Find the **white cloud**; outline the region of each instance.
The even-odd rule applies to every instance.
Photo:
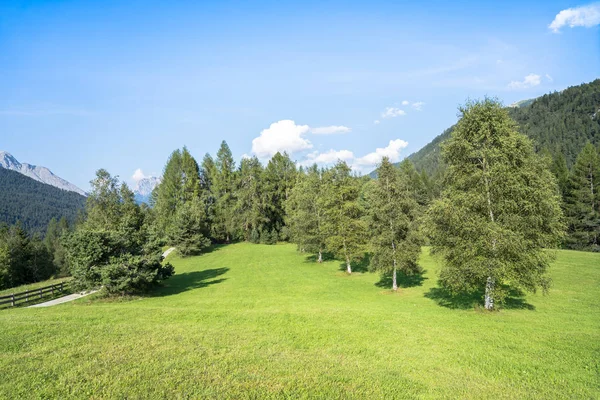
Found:
[[[510,82],[508,86],[509,86],[510,89],[523,89],[532,87],[540,85],[541,81],[541,79],[540,75],[535,74],[531,73],[525,77],[523,81],[514,81]]]
[[[311,128],[311,132],[314,134],[318,134],[325,135],[343,133],[347,133],[351,131],[351,128],[344,126],[326,126],[328,127],[323,127]]]
[[[132,179],[136,182],[149,177],[151,176],[147,176],[143,173],[142,169],[138,168],[134,173],[132,177]]]
[[[412,106],[415,110],[420,111],[422,110],[422,106],[426,104],[423,102],[416,102],[412,104]]]
[[[315,163],[320,164],[333,164],[340,160],[350,162],[354,159],[354,155],[352,151],[347,150],[343,150],[337,151],[333,149],[323,153],[314,152],[308,155],[306,160],[301,163],[304,165],[311,165]]]
[[[389,157],[391,162],[396,162],[400,161],[400,154],[403,149],[407,147],[408,142],[400,139],[390,140],[388,146],[384,148],[377,148],[375,151],[355,160],[356,164],[363,166],[374,166],[381,162],[381,160],[384,156]]]
[[[555,33],[559,33],[561,28],[565,26],[574,27],[580,26],[583,27],[592,27],[600,24],[600,3],[596,3],[589,5],[566,9],[559,12],[548,28],[552,30]]]
[[[398,108],[392,107],[386,107],[386,109],[381,113],[381,117],[384,118],[392,118],[405,115],[406,113],[405,111]]]
[[[408,105],[409,103],[409,101],[405,100],[400,103],[404,106]]]
[[[553,80],[552,76],[551,76],[548,74],[545,75],[547,79],[551,82],[553,82]]]
[[[253,158],[249,155],[245,153],[241,156],[241,159],[250,159]]]
[[[261,132],[259,137],[255,138],[252,142],[252,152],[260,158],[268,158],[279,152],[287,152],[291,154],[297,152],[313,148],[313,144],[302,136],[306,134],[312,129],[307,125],[296,125],[294,121],[290,120],[281,120],[271,124],[269,128],[265,129]]]
[[[374,123],[375,125],[380,124],[380,120],[374,120]]]

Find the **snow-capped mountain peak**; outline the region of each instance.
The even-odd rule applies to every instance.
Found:
[[[151,194],[155,187],[161,183],[161,177],[149,176],[138,180],[134,189],[135,199],[140,203],[149,203],[150,198]]]

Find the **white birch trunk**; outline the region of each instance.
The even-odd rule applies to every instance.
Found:
[[[493,295],[495,282],[494,281],[491,277],[488,277],[486,282],[485,297],[485,309],[489,311],[493,310],[494,308],[494,297]]]
[[[347,256],[346,261],[347,269],[347,273],[350,274],[352,273],[351,264],[349,259]]]
[[[394,258],[393,269],[393,291],[397,291],[398,288],[397,283],[397,274],[396,261]]]
[[[322,252],[320,249],[318,253],[318,258],[317,262],[320,263],[324,262],[323,261],[322,256]]]

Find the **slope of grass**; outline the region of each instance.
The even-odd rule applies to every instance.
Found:
[[[208,254],[187,259],[171,258],[177,274],[151,296],[120,301],[84,299],[52,308],[7,310],[0,313],[0,398],[451,398],[504,399],[527,398],[600,398],[600,254],[561,251],[551,273],[554,283],[549,296],[538,294],[513,299],[508,308],[496,313],[478,312],[468,301],[449,298],[435,286],[438,264],[425,251],[420,262],[426,271],[421,278],[402,278],[400,292],[395,294],[379,285],[379,276],[367,273],[344,274],[336,260],[317,265],[296,252],[293,245],[263,246],[243,243],[221,247]]]

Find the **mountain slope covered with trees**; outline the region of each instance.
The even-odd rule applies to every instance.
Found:
[[[20,221],[24,229],[31,232],[45,232],[47,226],[52,218],[59,219],[63,217],[72,222],[76,219],[77,215],[83,208],[85,204],[85,197],[77,193],[64,190],[36,181],[17,172],[0,168],[0,223],[4,222],[10,225]]]
[[[568,168],[574,164],[577,157],[588,141],[597,146],[600,142],[600,78],[592,82],[568,88],[560,92],[556,92],[544,95],[534,100],[529,104],[524,103],[517,107],[508,108],[510,117],[517,122],[519,131],[532,139],[536,152],[548,151],[553,156],[560,154],[564,155]],[[452,126],[421,149],[408,157],[419,171],[424,170],[430,175],[435,173],[440,167],[440,144],[449,138],[454,126]]]

